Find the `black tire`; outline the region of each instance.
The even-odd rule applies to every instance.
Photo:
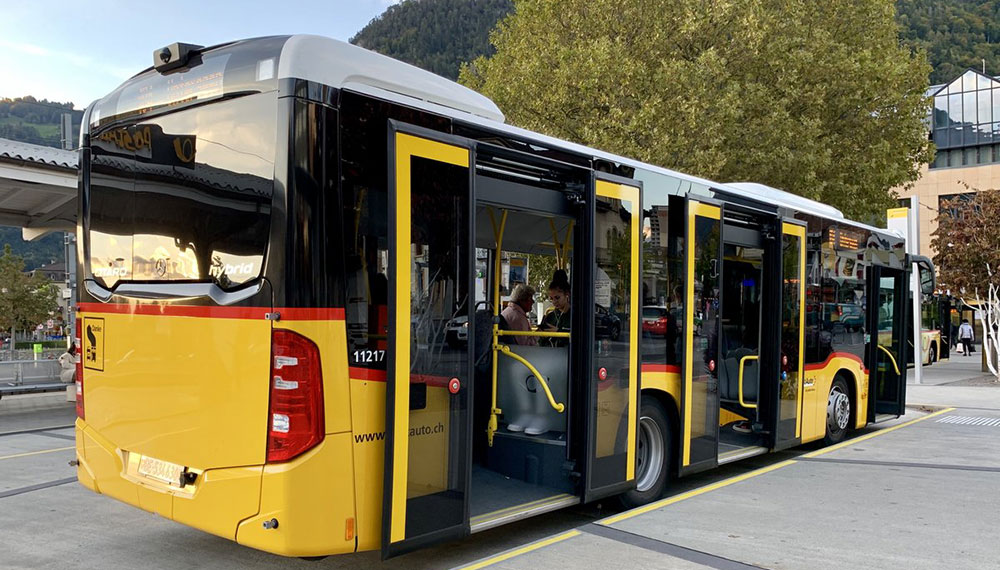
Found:
[[[937,354],[937,349],[936,345],[932,344],[929,349],[928,366],[938,361]]]
[[[846,382],[841,376],[837,376],[832,383],[828,399],[826,429],[824,441],[826,445],[838,443],[846,437],[850,427],[850,415],[851,407],[850,394]]]
[[[636,474],[637,488],[618,496],[624,508],[632,508],[647,504],[662,497],[669,478],[674,448],[673,427],[663,407],[657,399],[650,397],[642,397],[637,431]],[[651,441],[659,438],[659,445]],[[649,469],[657,469],[651,473]],[[653,449],[660,446],[659,450]]]

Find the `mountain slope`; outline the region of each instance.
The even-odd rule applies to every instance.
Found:
[[[489,43],[489,34],[498,21],[513,8],[513,0],[405,0],[399,4],[390,7],[351,38],[350,42],[365,48],[412,64],[453,80],[457,78],[460,65],[481,55],[491,55],[493,51]]]

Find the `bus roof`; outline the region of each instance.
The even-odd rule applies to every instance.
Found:
[[[298,35],[290,37],[283,48],[279,62],[278,78],[298,78],[369,95],[445,115],[451,118],[548,146],[670,176],[749,198],[770,205],[787,207],[805,213],[836,220],[846,220],[841,211],[829,205],[761,184],[749,182],[723,184],[530,131],[506,124],[502,112],[490,99],[461,85],[416,67],[344,42],[319,36]]]
[[[374,87],[410,98],[436,103],[451,109],[498,122],[504,122],[504,116],[493,101],[479,93],[452,81],[411,65],[342,41],[314,35],[297,35],[289,37],[283,46],[278,65],[278,78],[295,78],[309,80],[334,87],[352,90],[359,85]]]

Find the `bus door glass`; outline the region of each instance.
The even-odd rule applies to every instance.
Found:
[[[386,441],[382,541],[383,558],[436,542],[459,537],[468,532],[468,504],[470,427],[469,396],[472,374],[469,347],[450,347],[446,341],[446,324],[457,316],[469,314],[473,279],[471,149],[460,139],[392,123],[389,166],[394,169],[390,179],[389,314],[386,401]]]
[[[587,480],[585,502],[623,491],[634,485],[636,462],[636,440],[639,376],[638,354],[639,346],[639,272],[640,187],[598,179],[595,183],[596,201],[594,216],[594,297],[597,313],[612,321],[612,325],[604,325],[595,317],[593,332],[593,369],[590,376],[590,397],[594,403],[590,410]]]
[[[910,329],[903,320],[908,315],[908,273],[902,270],[873,265],[872,279],[870,283],[869,306],[870,322],[874,323],[874,330],[869,340],[868,360],[869,364],[869,398],[874,404],[870,406],[869,421],[876,421],[877,416],[883,414],[898,416],[904,414],[905,398],[905,380],[907,356],[907,334]]]
[[[805,246],[806,230],[805,226],[784,222],[782,226],[782,249],[781,322],[778,407],[778,419],[775,448],[785,448],[796,444],[801,439],[801,419],[804,355],[805,303]]]
[[[937,324],[941,340],[939,358],[941,360],[946,360],[950,358],[950,351],[953,340],[951,320],[951,297],[946,295],[940,295],[933,298],[934,305],[937,311]]]
[[[714,467],[717,463],[719,402],[718,382],[720,291],[722,255],[721,225],[722,210],[720,206],[688,199],[687,203],[685,247],[685,274],[684,359],[682,387],[682,422],[680,474],[686,474]]]

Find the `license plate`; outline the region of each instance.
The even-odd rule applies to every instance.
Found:
[[[184,470],[183,466],[178,465],[150,457],[143,456],[139,461],[138,472],[142,476],[176,486],[180,486],[180,478]]]

